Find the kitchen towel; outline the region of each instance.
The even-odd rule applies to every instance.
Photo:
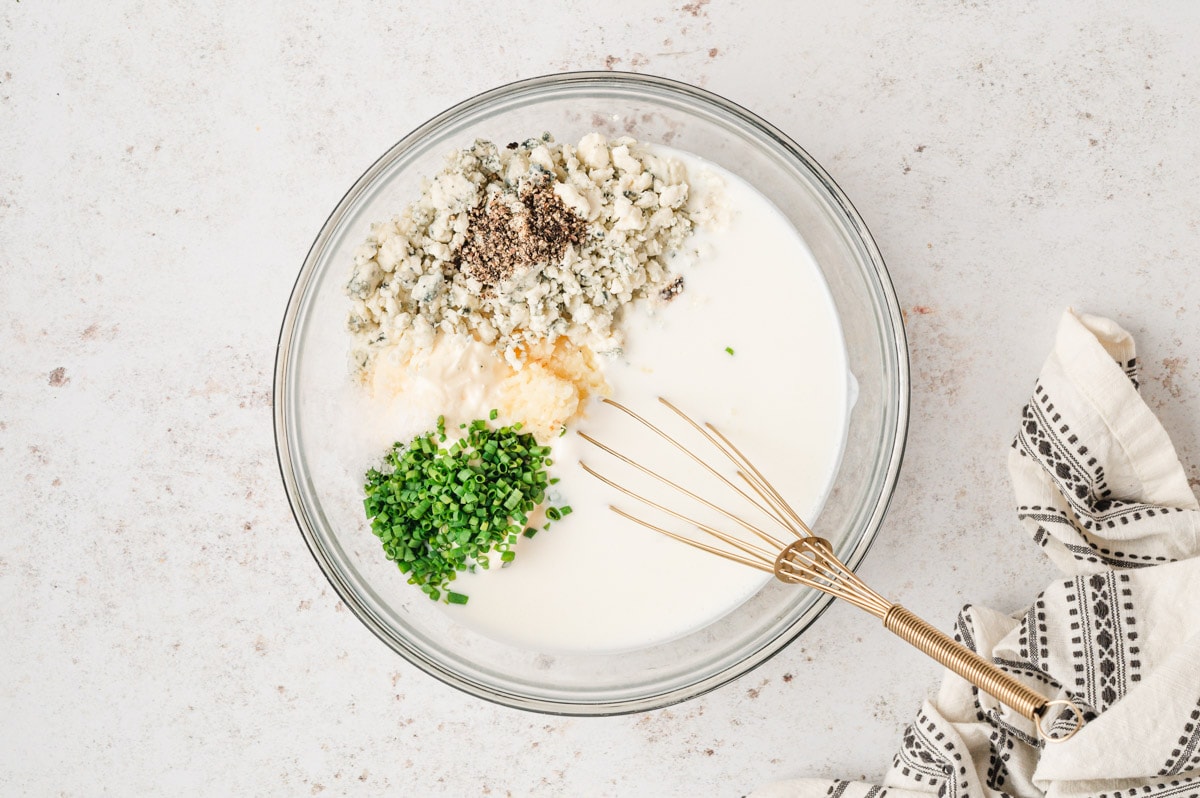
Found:
[[[1022,415],[1008,460],[1020,523],[1065,575],[1038,595],[1025,611],[1014,615],[971,605],[961,610],[954,636],[1048,698],[1068,698],[1083,710],[1088,723],[1073,738],[1056,744],[1039,740],[1032,723],[949,672],[935,700],[924,704],[908,728],[883,784],[807,779],[773,783],[752,793],[753,798],[912,798],[931,795],[970,796],[1137,798],[1200,796],[1200,509],[1168,435],[1138,393],[1137,361],[1132,337],[1111,320],[1067,311],[1060,322],[1054,346]],[[1068,710],[1050,720],[1059,732],[1072,726]]]

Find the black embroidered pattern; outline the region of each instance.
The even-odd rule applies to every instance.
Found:
[[[1068,526],[1086,543],[1086,547],[1060,539],[1060,544],[1074,555],[1079,560],[1096,563],[1102,563],[1113,568],[1142,568],[1165,562],[1170,562],[1171,558],[1153,555],[1143,555],[1111,549],[1096,544],[1086,535],[1076,530],[1069,516],[1061,510],[1051,507],[1022,505],[1017,508],[1019,520],[1032,520],[1038,524],[1034,537],[1034,542],[1043,547],[1053,535],[1049,530],[1048,525],[1056,524]],[[1166,514],[1162,508],[1148,507],[1145,511],[1145,517],[1153,517],[1157,514]]]
[[[1049,644],[1046,622],[1046,606],[1043,598],[1040,594],[1022,620],[1018,640],[1018,646],[1021,658],[1034,668],[1048,674]]]
[[[850,787],[855,785],[853,782],[842,780],[834,780],[830,785],[826,793],[827,798],[842,798]],[[866,792],[862,794],[862,798],[886,798],[888,790],[880,785],[876,785],[870,787]]]
[[[993,657],[992,661],[1003,670],[1012,674],[1031,678],[1052,688],[1052,693],[1063,686],[1046,672],[1040,670],[1025,662],[997,657]]]
[[[986,784],[991,790],[1000,791],[1010,776],[1007,765],[1014,747],[1013,741],[1006,729],[1006,723],[996,727],[990,736],[991,749],[986,777]]]
[[[918,723],[913,723],[906,728],[902,738],[901,748],[894,760],[894,766],[899,767],[904,776],[912,778],[919,783],[925,780],[934,787],[945,777],[944,764],[936,749],[922,733]],[[937,730],[930,722],[928,729],[931,733]]]
[[[1097,794],[1096,798],[1197,798],[1200,794],[1200,777],[1189,777],[1151,785],[1142,785],[1126,789]]]
[[[1124,696],[1131,684],[1140,680],[1140,668],[1138,635],[1130,601],[1129,574],[1110,572],[1080,576],[1071,581],[1072,590],[1066,597],[1073,620],[1070,625],[1071,655],[1074,659],[1075,693],[1095,711],[1102,712]]]
[[[1157,775],[1164,776],[1176,775],[1186,770],[1190,770],[1200,767],[1200,701],[1197,706],[1190,714],[1189,719],[1185,724],[1183,733],[1164,766]]]
[[[1088,502],[1092,497],[1103,499],[1112,494],[1105,483],[1103,468],[1095,457],[1090,456],[1087,446],[1081,444],[1065,423],[1040,382],[1035,385],[1033,400],[1023,408],[1021,426],[1014,443],[1015,448],[1038,461],[1045,470],[1054,476],[1069,501]]]
[[[1030,457],[1055,479],[1063,496],[1071,506],[1080,524],[1086,530],[1106,528],[1110,529],[1149,517],[1170,512],[1173,508],[1165,508],[1113,498],[1100,462],[1069,428],[1039,381],[1035,386],[1033,400],[1023,408],[1021,426],[1012,446],[1023,456]]]
[[[1011,724],[1005,722],[1001,717],[999,709],[990,709],[984,717],[987,722],[998,729],[1002,729],[1009,739],[1019,741],[1032,748],[1044,748],[1045,742],[1020,730]]]
[[[1139,370],[1137,358],[1135,357],[1125,362],[1122,368],[1125,374],[1130,380],[1136,390],[1140,389],[1140,384],[1138,374]]]
[[[954,630],[954,639],[958,642],[962,643],[973,651],[978,653],[978,647],[974,638],[971,626],[971,619],[970,615],[971,605],[969,604],[963,606],[956,619]]]
[[[1068,736],[1075,730],[1078,724],[1078,720],[1075,714],[1070,708],[1060,707],[1057,715],[1048,725],[1049,734],[1053,738]],[[1084,724],[1088,723],[1097,718],[1099,713],[1079,698],[1068,693],[1066,697],[1071,699],[1082,714]]]
[[[963,753],[956,749],[951,739],[923,712],[919,712],[915,721],[906,728],[900,750],[893,761],[894,766],[900,769],[901,773],[919,783],[924,782],[933,787],[938,787],[938,795],[953,798],[969,798],[973,794]]]

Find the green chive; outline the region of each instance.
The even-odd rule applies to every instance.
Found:
[[[559,481],[548,476],[550,448],[540,444],[518,424],[493,430],[483,418],[459,425],[465,436],[445,448],[445,416],[438,416],[435,431],[413,438],[407,446],[397,443],[385,454],[382,467],[366,470],[363,507],[386,558],[429,598],[459,604],[466,603],[466,594],[446,589],[459,572],[489,569],[489,553],[496,552],[504,565],[516,559],[514,546],[520,536],[532,538],[538,531],[526,527],[529,514],[546,500],[545,487]],[[567,507],[547,508],[547,517],[557,520],[570,511]],[[499,415],[493,410],[490,421]]]

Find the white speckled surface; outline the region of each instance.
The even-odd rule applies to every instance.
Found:
[[[602,14],[581,3],[447,4],[426,0],[399,10],[364,4],[211,3],[209,13],[151,3],[5,3],[0,11],[0,600],[4,654],[0,661],[0,793],[49,795],[136,794],[739,795],[765,780],[805,774],[873,778],[883,774],[906,719],[937,682],[937,668],[850,607],[834,606],[801,641],[736,684],[669,710],[615,719],[556,719],[480,704],[422,675],[372,637],[334,596],[296,531],[276,469],[269,400],[276,334],[292,282],[312,238],[344,190],[389,144],[442,108],[501,82],[560,70],[610,67],[691,80],[749,107],[793,136],[840,182],[869,224],[890,267],[909,322],[914,408],[906,464],[889,520],[862,571],[872,585],[945,626],[964,601],[1018,609],[1052,573],[1014,521],[1003,462],[1017,417],[1065,304],[1115,317],[1139,338],[1146,392],[1189,465],[1200,455],[1199,271],[1200,6],[1187,2],[939,3],[925,2],[609,2]]]

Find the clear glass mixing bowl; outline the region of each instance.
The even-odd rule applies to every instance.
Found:
[[[344,283],[354,251],[373,221],[389,218],[419,194],[421,178],[437,173],[445,153],[479,138],[508,142],[550,131],[560,141],[574,141],[596,129],[689,151],[741,176],[769,199],[790,219],[816,256],[839,313],[858,396],[850,416],[845,453],[818,525],[850,568],[859,564],[877,531],[896,481],[905,438],[909,392],[907,355],[900,310],[880,253],[858,214],[832,179],[808,154],[772,125],[719,96],[681,83],[643,75],[597,72],[545,76],[503,86],[467,100],[425,123],[393,146],[354,183],[321,229],[301,269],[288,304],[279,340],[274,387],[275,432],[280,468],[297,523],[317,563],[347,606],[386,644],[426,673],[471,694],[513,707],[556,714],[604,715],[653,709],[688,699],[735,679],[777,653],[811,624],[832,599],[813,591],[772,581],[741,607],[703,629],[667,643],[620,654],[556,654],[517,648],[465,629],[408,584],[382,556],[361,512],[361,464],[340,463],[338,437],[348,433],[343,391],[347,383]],[[800,360],[790,363],[784,348],[780,368],[804,368]]]

